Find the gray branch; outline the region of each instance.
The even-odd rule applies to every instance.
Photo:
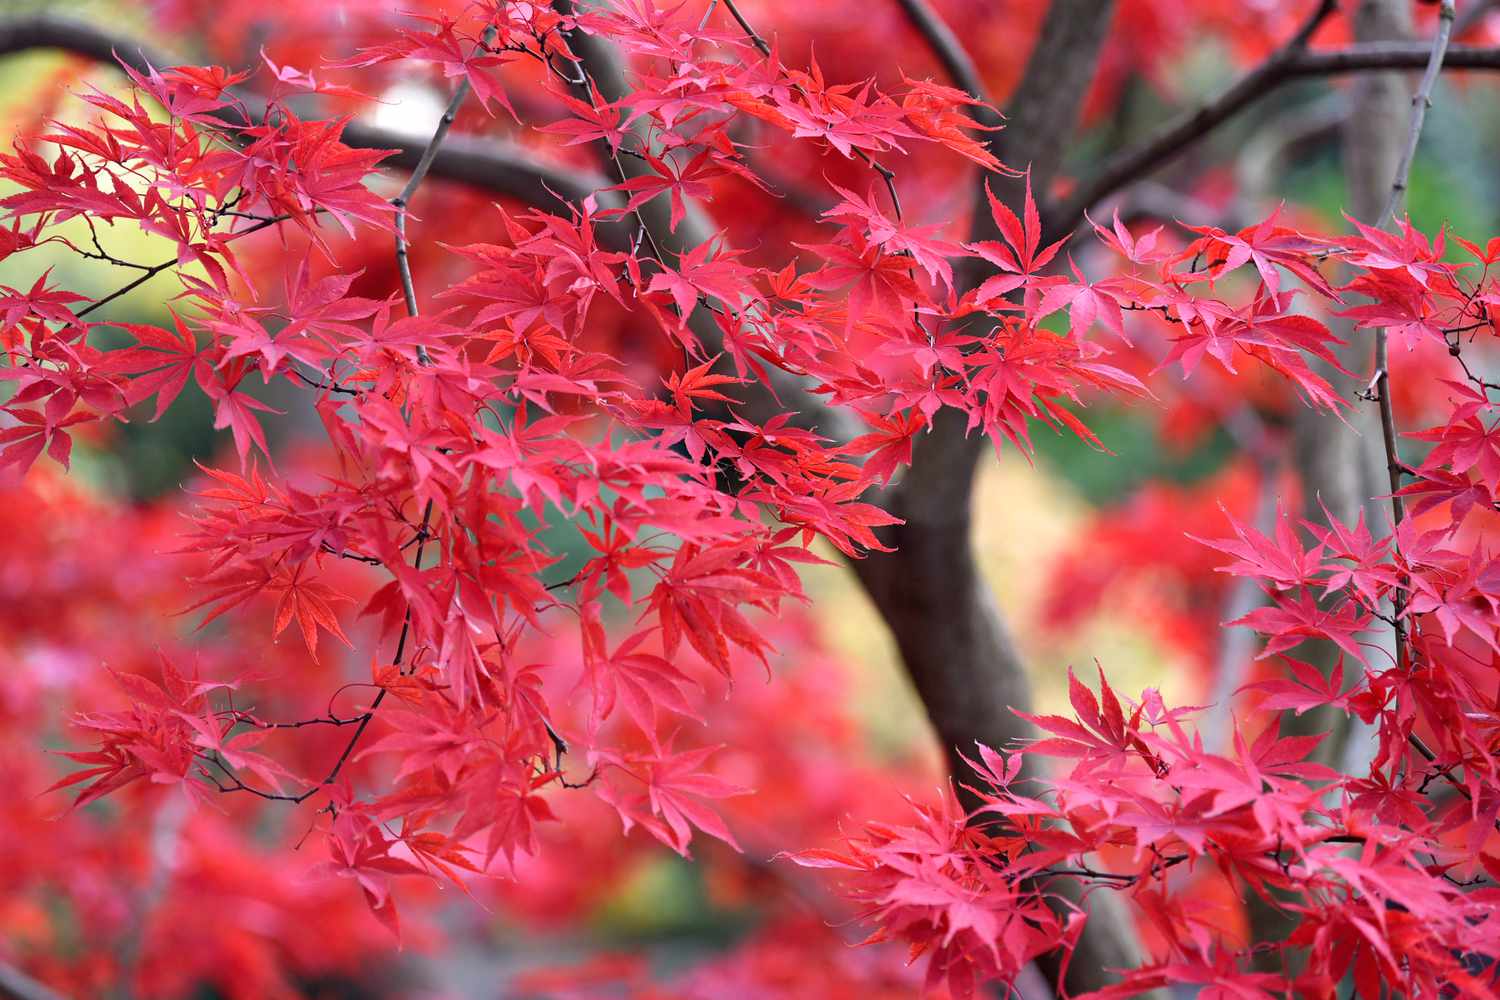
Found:
[[[1267,95],[1294,80],[1393,70],[1415,70],[1427,67],[1433,47],[1425,43],[1387,42],[1358,43],[1336,51],[1307,51],[1305,34],[1301,34],[1215,98],[1169,122],[1137,145],[1115,155],[1092,177],[1079,184],[1074,194],[1043,216],[1051,239],[1073,230],[1083,218],[1083,213],[1101,200],[1155,170]],[[1500,48],[1464,46],[1452,46],[1442,67],[1447,70],[1500,71]]]
[[[978,123],[988,126],[998,124],[998,116],[986,106],[991,104],[981,77],[971,57],[952,29],[926,0],[897,0],[907,19],[931,50],[955,86],[987,105],[970,109]]]
[[[29,976],[10,964],[0,961],[0,1000],[66,1000],[62,995]]]
[[[535,154],[498,139],[460,134],[450,135],[429,164],[433,176],[510,197],[546,210],[559,210],[610,184],[601,176],[539,159]],[[36,50],[58,50],[112,65],[122,63],[142,73],[150,66],[161,68],[182,64],[180,60],[128,36],[76,19],[51,14],[0,20],[0,56]],[[417,168],[428,142],[425,137],[412,136],[355,120],[347,124],[341,140],[355,148],[397,150],[383,165],[408,172]],[[264,116],[265,101],[254,95],[239,94],[253,119]]]

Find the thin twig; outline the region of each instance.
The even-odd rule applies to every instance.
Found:
[[[29,976],[11,964],[0,961],[0,1000],[65,1000],[64,996]]]
[[[853,155],[870,167],[881,177],[892,205],[894,216],[898,222],[902,221],[903,209],[895,183],[895,172],[876,160],[868,152],[854,145],[851,149]],[[749,22],[739,9],[733,0],[724,0],[724,5],[744,33],[757,50],[764,56],[769,57],[772,52],[771,47]],[[801,86],[794,83],[793,90],[810,101],[809,96]]]
[[[739,10],[734,0],[724,0],[725,5],[734,19],[755,47],[765,56],[771,56],[771,46],[756,31]]]
[[[977,100],[984,102],[982,106],[971,109],[971,114],[984,125],[998,124],[998,118],[987,95],[983,81],[970,55],[952,29],[936,10],[925,0],[896,0],[912,26],[920,34],[954,84]]]
[[[1059,234],[1073,231],[1082,219],[1084,211],[1161,166],[1254,103],[1294,80],[1379,71],[1421,69],[1429,63],[1431,48],[1425,43],[1387,42],[1358,44],[1331,51],[1308,51],[1301,31],[1290,42],[1215,98],[1173,120],[1135,146],[1126,148],[1109,159],[1097,173],[1076,185],[1075,193],[1043,216],[1050,219],[1049,232]],[[1447,70],[1500,71],[1500,48],[1477,46],[1449,46],[1443,66]]]
[[[1435,765],[1435,770],[1422,784],[1423,791],[1432,776],[1441,777],[1466,800],[1473,801],[1473,795],[1467,786],[1453,774],[1454,765],[1444,766],[1437,764],[1437,756],[1415,732],[1408,735],[1408,743],[1429,763]],[[1492,825],[1500,833],[1500,819],[1495,819]]]
[[[158,264],[147,267],[142,275],[103,298],[95,301],[75,314],[75,319],[80,319],[101,308],[105,305],[127,294],[169,268],[178,264],[179,260],[175,256]],[[232,234],[235,238],[255,232],[286,219],[283,215],[261,221]]]
[[[1406,143],[1393,180],[1388,201],[1376,226],[1383,228],[1392,221],[1404,198],[1410,173],[1425,121],[1426,113],[1431,106],[1431,97],[1444,62],[1451,38],[1456,11],[1455,0],[1442,0],[1437,29],[1433,39],[1430,55],[1422,79],[1412,100],[1412,107]]]
[[[407,183],[392,203],[396,208],[396,253],[408,311],[411,316],[419,315],[408,258],[404,222],[407,204],[425,177],[469,90],[468,82],[464,81],[458,87],[424,152]],[[248,791],[263,798],[280,799],[300,803],[336,781],[390,690],[382,686],[368,708],[353,720],[342,720],[337,725],[354,724],[356,728],[327,775],[318,783],[296,796],[275,795],[247,786],[215,758],[210,758],[237,784],[226,787],[210,776],[210,780],[223,791]],[[434,502],[429,498],[423,513],[413,566],[420,569],[427,541],[432,537],[430,530]],[[412,608],[408,601],[393,660],[395,666],[403,665],[412,625]],[[432,362],[425,349],[418,345],[418,361],[425,366]],[[480,47],[487,46],[494,36],[494,27],[486,31]],[[336,554],[365,561],[369,558],[334,550]]]
[[[1385,208],[1377,224],[1381,229],[1389,225],[1403,199],[1433,91],[1449,47],[1456,11],[1455,0],[1442,0],[1437,28],[1424,74],[1413,98],[1406,143],[1401,155]],[[1387,329],[1382,327],[1376,331],[1374,351],[1375,383],[1374,388],[1379,410],[1391,496],[1393,532],[1400,527],[1405,517],[1404,501],[1400,495],[1402,469],[1390,386]],[[1407,600],[1407,587],[1398,585],[1392,596],[1397,665],[1404,670],[1408,665],[1409,652],[1405,627],[1400,624]]]
[[[299,801],[311,796],[317,789],[334,783],[390,689],[382,687],[360,719],[344,750],[320,785],[303,794]],[[398,668],[403,664],[411,626],[411,606],[408,602],[393,661]],[[433,510],[433,501],[429,500],[424,511],[421,531],[423,540],[418,544],[413,562],[414,568],[420,570],[425,547],[428,537],[428,530]]]
[[[431,138],[402,190],[391,203],[396,208],[395,227],[396,254],[408,316],[417,317],[419,312],[409,260],[405,223],[408,205],[431,167],[471,88],[466,77],[456,88]],[[321,785],[326,787],[335,781],[388,693],[388,689],[382,687],[360,719],[346,746]],[[413,566],[420,571],[434,507],[434,501],[429,498],[423,514]],[[393,661],[399,668],[404,660],[412,622],[411,605],[408,601]],[[492,24],[484,33],[477,49],[483,51],[493,41],[497,29]],[[424,346],[419,344],[417,348],[418,362],[425,366],[432,362]]]
[[[461,108],[471,89],[470,81],[465,77],[457,86],[435,130],[403,188],[391,203],[395,209],[395,249],[406,308],[409,316],[416,317],[419,313],[414,284],[410,266],[405,222],[409,203],[430,169]],[[478,47],[480,51],[486,49],[496,34],[496,29],[492,24],[485,32]],[[417,348],[418,357],[424,364],[428,360],[425,348],[419,344]]]

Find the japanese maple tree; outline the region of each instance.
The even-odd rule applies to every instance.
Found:
[[[551,901],[570,850],[600,871],[652,840],[677,853],[753,854],[758,875],[825,893],[805,869],[833,870],[842,897],[823,914],[784,913],[722,962],[664,983],[629,963],[536,976],[526,989],[550,995],[942,995],[1030,984],[1107,999],[1191,986],[1205,997],[1500,996],[1500,438],[1493,359],[1500,303],[1500,247],[1414,227],[1401,203],[1440,71],[1500,68],[1477,13],[1425,3],[1414,42],[1388,41],[1412,11],[1391,0],[1246,5],[1084,0],[1018,5],[986,45],[1028,42],[1028,62],[988,68],[924,0],[888,5],[923,45],[873,71],[821,35],[856,14],[789,4],[457,1],[400,13],[384,3],[347,4],[338,35],[309,32],[326,10],[284,10],[250,32],[248,4],[211,12],[218,65],[182,65],[91,24],[42,17],[0,26],[7,48],[61,47],[120,66],[128,88],[76,87],[87,112],[41,115],[0,158],[0,265],[60,249],[123,275],[114,292],[93,295],[52,273],[0,288],[0,475],[41,532],[15,522],[17,575],[69,567],[12,617],[33,644],[76,632],[66,674],[86,678],[51,796],[14,808],[20,841],[50,840],[48,812],[125,800],[155,807],[190,872],[114,955],[27,965],[59,988],[183,995],[200,982],[269,995],[221,973],[269,940],[310,976],[439,932],[419,915],[436,886]],[[1107,452],[1087,405],[1168,406],[1187,425],[1228,427],[1245,462],[1190,496],[1159,495],[1102,523],[1061,575],[1060,620],[1101,589],[1099,550],[1197,581],[1204,598],[1155,618],[1206,661],[1223,618],[1264,642],[1213,677],[1211,709],[1110,687],[1107,648],[1096,673],[1068,675],[1071,716],[1039,714],[969,546],[969,494],[979,458],[1059,431]],[[1224,225],[1179,223],[1116,196],[1284,81],[1326,75],[1421,69],[1372,138],[1384,177],[1351,196],[1346,226],[1286,207]],[[918,783],[862,765],[836,690],[786,667],[818,656],[799,573],[829,555],[846,560],[889,625],[949,761],[947,789],[893,813],[863,791]],[[1089,170],[1063,165],[1073,124],[1108,110],[1133,57],[1149,74],[1190,29],[1231,31],[1252,69],[1226,92]],[[199,469],[174,510],[113,510],[67,485],[75,445],[158,419],[200,393],[233,451]],[[76,907],[112,866],[150,871],[150,842],[111,843],[107,825],[66,815],[55,851],[29,845],[14,877],[62,879]],[[413,141],[367,117],[393,83],[418,71],[447,88],[436,129]],[[923,961],[915,973],[881,957],[791,974],[849,913]],[[169,960],[201,884],[204,904],[255,913],[213,953]],[[48,688],[17,684],[13,707],[26,783],[41,772]],[[264,849],[238,834],[271,815],[300,828],[305,851]],[[143,323],[110,310],[137,288],[170,303],[169,321]],[[191,27],[207,5],[160,2],[162,24]],[[170,251],[141,261],[119,249],[137,231]],[[296,938],[322,922],[347,930],[321,948]],[[1298,463],[1307,441],[1336,442],[1331,457]]]

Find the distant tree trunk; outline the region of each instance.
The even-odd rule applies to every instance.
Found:
[[[1323,510],[1351,526],[1362,512],[1376,538],[1389,531],[1389,509],[1373,498],[1388,492],[1377,409],[1357,402],[1357,394],[1366,388],[1371,368],[1370,337],[1355,332],[1351,322],[1339,320],[1333,328],[1349,344],[1338,351],[1340,363],[1354,376],[1345,376],[1320,361],[1317,368],[1343,397],[1357,403],[1342,419],[1311,407],[1298,407],[1294,428],[1294,461],[1303,490],[1302,517],[1317,524],[1325,521]],[[1406,72],[1365,73],[1352,84],[1350,108],[1341,131],[1346,198],[1345,211],[1363,223],[1374,225],[1384,209],[1397,168],[1410,114],[1412,86]],[[1283,715],[1283,731],[1290,735],[1330,732],[1317,754],[1327,765],[1347,770],[1350,759],[1365,757],[1369,733],[1341,711],[1330,709]],[[1361,0],[1353,20],[1357,42],[1398,41],[1411,36],[1410,0]],[[1288,915],[1257,897],[1248,898],[1255,940],[1283,940],[1295,925]],[[1331,642],[1306,642],[1294,652],[1328,672],[1341,654]],[[1346,685],[1359,677],[1359,664],[1344,657]]]
[[[1389,530],[1389,510],[1375,498],[1389,491],[1378,414],[1373,406],[1356,404],[1343,420],[1307,406],[1299,409],[1295,423],[1294,458],[1303,488],[1303,517],[1320,524],[1324,520],[1323,507],[1335,518],[1352,525],[1363,512],[1376,538]],[[1347,213],[1366,224],[1375,225],[1387,201],[1407,130],[1412,96],[1411,82],[1405,73],[1370,73],[1355,80],[1342,134]],[[1357,42],[1395,41],[1410,37],[1410,3],[1405,0],[1362,0],[1353,20]],[[1346,399],[1355,400],[1370,376],[1372,354],[1368,335],[1356,335],[1351,323],[1341,320],[1335,329],[1349,344],[1339,351],[1339,361],[1353,376],[1345,376],[1323,364],[1319,369]],[[1287,717],[1304,732],[1335,731],[1320,751],[1325,761],[1336,767],[1350,746],[1351,731],[1342,712],[1310,712],[1300,717]],[[1298,653],[1328,669],[1339,655],[1330,643],[1306,644]],[[1346,678],[1357,677],[1358,663],[1345,662]]]

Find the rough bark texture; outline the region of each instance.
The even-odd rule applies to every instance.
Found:
[[[973,483],[979,454],[988,445],[982,437],[965,438],[963,415],[943,410],[937,415],[933,430],[918,443],[912,467],[902,484],[881,500],[893,513],[906,521],[885,536],[897,551],[857,561],[854,568],[893,636],[936,735],[951,761],[953,775],[962,783],[967,770],[958,753],[972,753],[976,740],[999,748],[1034,733],[1012,710],[1030,708],[1030,688],[1024,668],[989,585],[980,574],[971,542]]]

